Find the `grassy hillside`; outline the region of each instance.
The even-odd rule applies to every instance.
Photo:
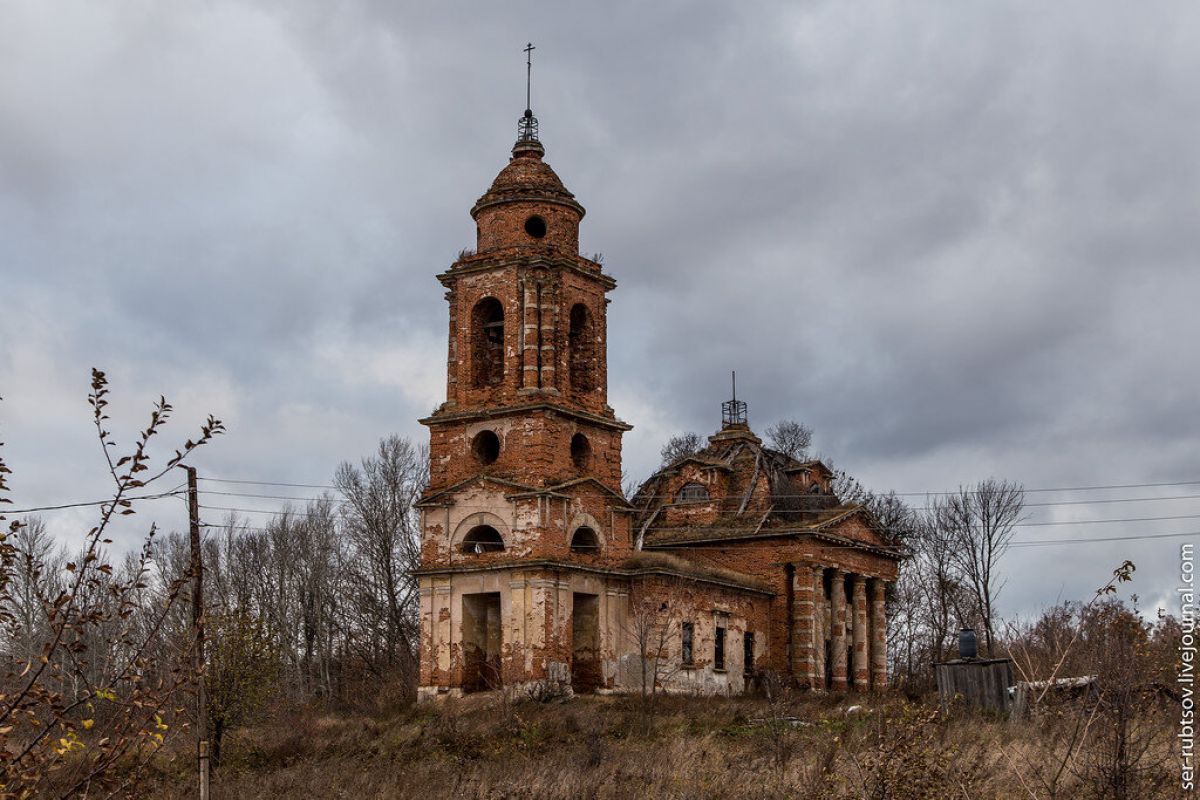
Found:
[[[239,731],[227,742],[224,762],[216,776],[214,798],[308,797],[369,799],[418,797],[515,798],[913,798],[1114,797],[1112,768],[1115,755],[1106,716],[1080,706],[1065,706],[1036,720],[1019,722],[957,714],[943,721],[932,704],[897,697],[847,701],[804,695],[773,703],[758,699],[664,698],[653,721],[645,719],[635,698],[578,697],[563,703],[509,702],[500,696],[480,696],[417,707],[390,717],[337,716],[295,713],[268,726]],[[1137,714],[1137,742],[1149,742],[1121,780],[1132,780],[1123,796],[1149,799],[1178,797],[1171,756],[1172,708],[1153,699]],[[191,798],[189,753],[162,758],[145,797]]]

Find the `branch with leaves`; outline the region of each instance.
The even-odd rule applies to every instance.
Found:
[[[57,591],[39,590],[41,646],[5,652],[0,679],[0,781],[6,794],[68,796],[94,789],[111,789],[131,780],[152,752],[161,747],[172,730],[166,721],[178,691],[196,679],[185,654],[169,663],[151,657],[169,613],[191,576],[185,575],[164,586],[155,604],[147,603],[155,527],[150,527],[139,555],[117,571],[109,562],[106,549],[118,519],[136,514],[137,491],[152,486],[197,449],[225,431],[221,422],[210,415],[194,441],[190,439],[155,471],[149,446],[169,420],[174,408],[162,397],[154,404],[148,423],[126,455],[116,455],[117,445],[108,429],[108,381],[103,371],[93,370],[89,400],[94,424],[113,486],[111,498],[99,507],[99,520],[86,534],[77,559],[65,563]],[[13,521],[0,544],[0,636],[12,642],[12,585],[21,521]],[[8,468],[0,460],[0,493],[7,493]],[[44,565],[28,564],[27,571],[50,580]]]

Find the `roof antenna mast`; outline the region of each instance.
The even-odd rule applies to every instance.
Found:
[[[531,110],[531,54],[535,47],[532,43],[528,43],[524,51],[527,56],[527,97],[526,108],[522,117],[519,121],[519,141],[538,141],[538,122]]]
[[[738,401],[736,397],[736,371],[731,371],[732,396],[731,400],[722,403],[722,429],[735,425],[747,425],[747,404],[743,401]]]

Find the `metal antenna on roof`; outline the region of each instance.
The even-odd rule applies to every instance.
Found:
[[[722,427],[726,428],[732,425],[747,425],[747,404],[742,401],[738,401],[736,397],[736,372],[731,370],[732,399],[722,403]]]
[[[538,123],[531,110],[531,54],[535,47],[530,42],[523,51],[527,53],[527,97],[526,108],[522,117],[519,121],[519,141],[538,141]]]

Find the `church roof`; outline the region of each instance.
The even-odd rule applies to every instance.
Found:
[[[543,161],[544,149],[539,141],[522,140],[515,143],[510,161],[499,173],[488,190],[476,203],[471,212],[473,217],[485,207],[501,203],[526,200],[542,202],[556,202],[574,208],[582,218],[585,211],[547,162]]]
[[[747,527],[728,523],[709,526],[650,529],[645,536],[645,548],[665,548],[787,536],[807,535],[839,545],[865,550],[892,558],[902,558],[900,549],[861,541],[835,533],[837,524],[855,516],[863,516],[870,525],[874,522],[865,508],[857,504],[843,504],[835,508],[813,513],[809,519],[770,526],[753,524],[753,519]]]
[[[772,537],[804,535],[836,539],[839,544],[864,548],[885,555],[898,555],[874,516],[860,504],[842,503],[829,486],[832,472],[818,460],[799,460],[763,444],[744,422],[726,424],[699,452],[683,456],[664,466],[642,485],[632,500],[635,507],[635,535],[646,548],[683,546]],[[849,540],[834,530],[855,517],[880,536]],[[678,495],[682,487],[698,481],[706,488],[707,499],[685,498]],[[715,469],[720,478],[704,478],[704,471]]]

